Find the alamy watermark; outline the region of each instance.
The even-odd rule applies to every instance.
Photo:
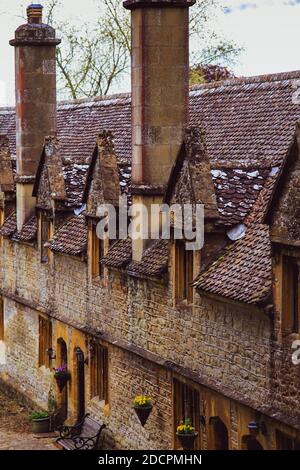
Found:
[[[112,240],[131,238],[133,240],[156,240],[161,239],[168,240],[172,239],[185,241],[186,250],[201,250],[204,244],[204,205],[200,204],[152,204],[149,206],[139,203],[134,203],[129,205],[126,196],[119,197],[119,206],[117,210],[113,204],[107,204],[99,205],[97,209],[97,215],[100,219],[97,225],[97,235],[99,239],[104,240],[108,238]]]

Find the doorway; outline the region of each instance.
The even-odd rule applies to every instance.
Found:
[[[68,415],[68,385],[66,384],[62,391],[58,391],[58,408],[56,418],[57,424],[63,424],[66,419],[67,419]],[[57,341],[57,367],[64,367],[68,368],[67,346],[65,342],[61,337]]]
[[[213,450],[228,450],[229,448],[228,435],[228,431],[226,426],[220,418],[221,417],[215,416],[217,417],[211,417],[209,423],[212,428],[212,432]]]
[[[262,446],[258,440],[253,436],[249,435],[246,435],[242,437],[242,450],[264,450]]]

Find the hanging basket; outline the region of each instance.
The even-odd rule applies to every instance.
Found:
[[[63,366],[53,370],[55,371],[54,376],[55,379],[60,392],[62,392],[67,383],[70,379],[71,377],[70,373],[65,366]]]
[[[135,406],[134,409],[137,415],[142,426],[144,427],[152,410],[153,406],[151,405],[152,406],[138,407]]]
[[[179,440],[181,445],[184,450],[193,450],[194,446],[194,442],[197,436],[198,436],[198,432],[188,433],[179,433],[177,432],[176,434]]]
[[[62,392],[68,381],[68,378],[64,376],[55,376],[55,379],[60,392]]]

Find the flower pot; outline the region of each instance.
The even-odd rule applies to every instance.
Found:
[[[184,450],[193,450],[195,440],[198,435],[198,432],[190,433],[185,433],[187,434],[177,432],[176,434],[179,440],[181,445]]]
[[[137,415],[142,426],[144,427],[152,410],[153,406],[149,406],[145,407],[134,407],[134,409]]]
[[[31,420],[32,424],[32,432],[35,434],[43,433],[47,433],[49,432],[50,424],[50,417],[45,417],[47,418],[33,419]]]
[[[60,392],[62,392],[68,381],[68,377],[63,375],[59,375],[55,377],[56,382],[58,386]]]

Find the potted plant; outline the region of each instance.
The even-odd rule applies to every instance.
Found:
[[[184,450],[192,450],[194,446],[194,441],[197,436],[198,436],[198,432],[196,432],[194,427],[193,427],[190,419],[185,419],[185,420],[181,422],[177,428],[177,430],[176,434]]]
[[[50,422],[50,418],[48,412],[34,412],[30,415],[30,419],[32,424],[32,432],[35,434],[43,433],[47,433],[49,432]]]
[[[66,366],[65,365],[54,369],[54,377],[57,383],[58,387],[61,393],[64,388],[67,382],[70,380],[71,376],[70,372],[68,371]]]
[[[145,425],[153,407],[152,401],[150,397],[145,395],[138,395],[140,396],[136,396],[133,403],[133,407],[139,419],[142,426],[144,426]]]

